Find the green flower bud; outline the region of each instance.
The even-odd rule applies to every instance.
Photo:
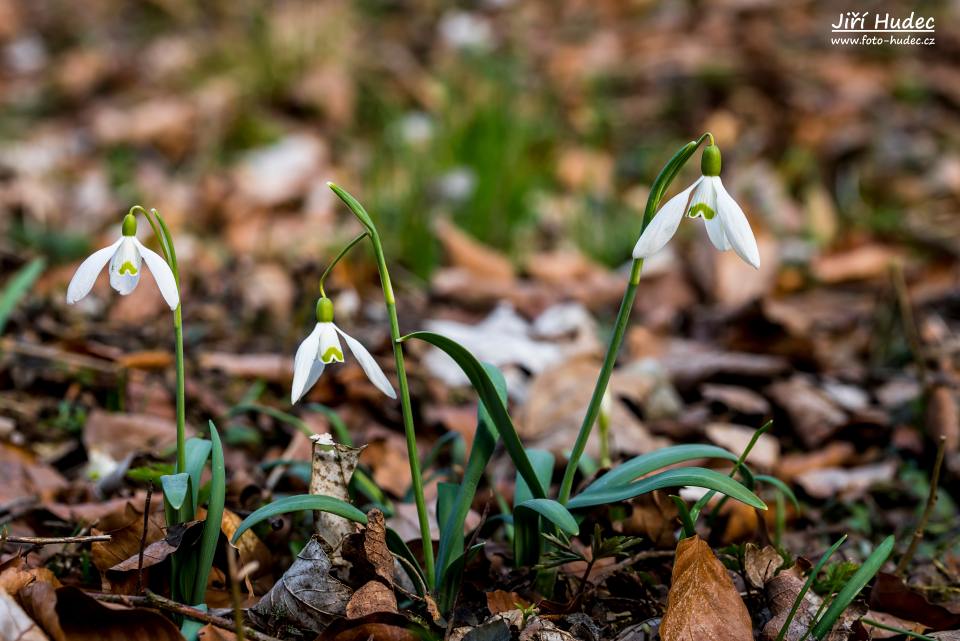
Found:
[[[122,227],[122,235],[129,237],[135,236],[137,231],[137,220],[134,214],[129,213],[124,216]]]
[[[323,323],[328,322],[332,322],[334,317],[334,307],[332,301],[328,298],[322,297],[318,299],[316,307],[316,313],[317,321]]]
[[[721,154],[717,145],[710,145],[703,148],[701,163],[701,171],[704,176],[719,176],[721,171]]]

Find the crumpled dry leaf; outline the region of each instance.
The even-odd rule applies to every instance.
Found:
[[[351,579],[368,581],[352,595],[346,607],[347,618],[356,619],[377,612],[397,612],[397,602],[393,589],[395,561],[387,546],[386,539],[386,528],[384,516],[380,510],[375,509],[368,512],[368,523],[362,532],[351,535],[344,543],[343,557],[352,564]]]
[[[123,505],[122,509],[104,517],[98,523],[98,528],[93,529],[93,534],[110,534],[112,538],[108,541],[94,542],[91,546],[91,555],[94,564],[102,573],[139,553],[144,527],[144,516],[142,510],[137,510],[133,504],[128,502]],[[146,546],[150,545],[165,538],[164,525],[165,527],[163,514],[154,512],[147,518],[147,529]]]
[[[785,623],[791,609],[805,582],[805,577],[797,564],[770,578],[765,587],[765,593],[773,617],[765,625],[760,636],[760,641],[774,641]],[[823,600],[811,590],[808,589],[784,637],[784,641],[799,641],[806,637]],[[852,625],[867,611],[861,605],[855,603],[846,610],[835,625],[834,630],[825,637],[825,641],[847,641]]]
[[[12,596],[0,589],[0,641],[50,641],[42,630],[24,611]]]
[[[247,611],[253,620],[265,629],[276,629],[289,625],[301,630],[319,633],[335,619],[343,615],[351,594],[351,589],[330,574],[332,565],[318,538],[314,537],[298,555],[296,560],[257,605]]]
[[[479,242],[458,228],[447,219],[441,218],[436,221],[434,228],[451,264],[455,267],[464,269],[471,273],[476,278],[510,284],[515,280],[515,273],[511,261],[501,253],[490,247]]]
[[[515,592],[510,592],[498,589],[486,592],[487,607],[491,614],[495,615],[504,612],[516,609],[520,606],[529,606],[528,602]]]
[[[783,563],[783,559],[778,551],[772,546],[766,546],[762,549],[754,543],[746,543],[744,561],[746,577],[750,584],[757,589],[762,588],[768,581],[774,577],[778,569]]]
[[[755,433],[755,428],[727,423],[718,423],[714,422],[707,425],[705,432],[710,441],[732,452],[737,453],[744,451]],[[776,437],[768,433],[760,435],[747,458],[747,463],[768,470],[772,469],[777,464],[780,454],[780,444]]]
[[[113,413],[95,409],[89,416],[83,430],[83,443],[96,473],[101,477],[109,475],[129,455],[139,453],[149,453],[160,454],[164,449],[173,445],[176,440],[176,425],[173,420],[150,415]]]
[[[551,621],[545,618],[538,616],[533,616],[527,622],[519,636],[519,641],[577,641],[577,637],[569,632],[558,627]]]
[[[0,486],[0,504],[5,504],[11,501],[25,496],[38,495],[42,498],[48,499],[67,486],[66,480],[51,466],[40,462],[27,450],[5,443],[0,443],[0,478],[4,479]]]
[[[171,621],[157,611],[141,608],[108,608],[75,587],[63,587],[55,589],[49,583],[35,582],[21,591],[20,598],[26,611],[39,622],[54,641],[183,641],[183,636]]]
[[[380,612],[356,619],[339,619],[330,624],[314,641],[368,641],[372,639],[376,641],[418,641],[429,636],[424,630],[401,614]]]
[[[707,544],[696,535],[678,542],[666,610],[660,627],[662,641],[753,641],[751,618],[727,571]]]
[[[960,608],[955,605],[951,607],[931,603],[921,592],[913,589],[897,576],[886,572],[880,572],[874,580],[869,599],[870,606],[877,610],[881,610],[890,614],[924,624],[929,628],[939,629],[960,627]]]

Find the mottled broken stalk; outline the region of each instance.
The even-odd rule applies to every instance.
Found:
[[[930,486],[926,504],[915,531],[909,547],[899,561],[895,571],[898,576],[902,576],[906,570],[924,536],[927,523],[937,501],[937,494],[939,479],[946,448],[946,437],[940,436],[937,452],[933,470],[931,475]]]
[[[335,442],[330,433],[314,435],[311,439],[313,444],[312,455],[311,476],[309,490],[311,494],[328,496],[350,502],[348,487],[357,465],[360,453],[363,448],[355,448]],[[346,518],[325,512],[315,512],[315,531],[332,551],[330,558],[335,565],[342,563],[341,546],[343,539],[354,531],[354,524]]]

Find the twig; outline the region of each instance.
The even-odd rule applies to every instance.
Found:
[[[230,577],[230,591],[236,629],[236,635],[237,641],[245,641],[243,622],[243,618],[239,585],[240,578],[237,566],[236,553],[236,549],[228,545],[226,551],[228,570]]]
[[[928,379],[924,351],[915,319],[904,274],[902,261],[896,260],[891,264],[891,276],[899,307],[903,328],[914,360],[918,370],[920,381],[925,387]]]
[[[111,535],[106,534],[102,535],[76,536],[54,537],[43,537],[11,536],[3,535],[0,539],[4,543],[25,544],[41,546],[43,545],[81,543],[102,542],[109,541],[112,539]]]
[[[945,436],[941,436],[939,441],[926,504],[919,520],[909,547],[899,561],[895,572],[898,576],[902,576],[915,553],[925,533],[926,526],[933,509],[937,501],[937,494],[938,484],[945,452],[946,440]]]
[[[143,570],[144,554],[148,532],[150,509],[151,501],[153,490],[153,483],[148,483],[147,493],[144,506],[144,515],[142,533],[139,548],[137,572],[137,594],[143,593]]]
[[[152,607],[164,610],[205,623],[208,623],[222,629],[237,633],[237,625],[232,621],[189,606],[183,605],[146,589],[145,596],[120,595],[92,592],[85,593],[101,602],[125,605],[131,607]],[[244,634],[252,641],[280,641],[282,640],[254,630],[248,626],[244,626]]]

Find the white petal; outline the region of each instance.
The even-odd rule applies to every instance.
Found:
[[[319,339],[318,358],[326,364],[336,362],[341,363],[344,361],[343,350],[338,337],[336,326],[331,322],[318,323],[320,328]]]
[[[662,249],[674,235],[686,211],[691,192],[701,183],[702,177],[685,190],[671,198],[656,214],[641,235],[637,242],[632,256],[636,259],[648,257]]]
[[[356,357],[364,372],[374,385],[391,399],[396,399],[396,394],[390,382],[376,361],[361,343],[344,332],[340,328],[335,326],[337,331],[342,335],[354,356]]]
[[[323,363],[318,360],[319,338],[321,328],[319,322],[313,330],[300,345],[296,353],[294,363],[294,373],[291,391],[291,403],[295,404],[312,385],[316,382],[323,370]],[[315,367],[319,363],[319,368]]]
[[[756,240],[746,216],[740,207],[726,191],[717,176],[716,183],[718,195],[718,208],[717,212],[723,226],[725,236],[736,253],[746,262],[759,270],[760,258]]]
[[[708,236],[713,244],[718,250],[723,251],[729,250],[731,247],[730,243],[725,234],[722,223],[718,215],[710,219],[704,220]]]
[[[171,268],[165,259],[145,246],[135,238],[133,240],[150,270],[161,293],[171,310],[176,309],[180,301],[176,279]]]
[[[123,239],[123,237],[111,245],[95,252],[81,263],[68,285],[67,300],[68,304],[73,304],[86,296],[92,288],[99,274],[117,250]]]
[[[135,289],[140,280],[142,258],[135,240],[131,237],[124,237],[121,241],[120,245],[111,260],[109,270],[111,286],[122,295],[128,295]]]

